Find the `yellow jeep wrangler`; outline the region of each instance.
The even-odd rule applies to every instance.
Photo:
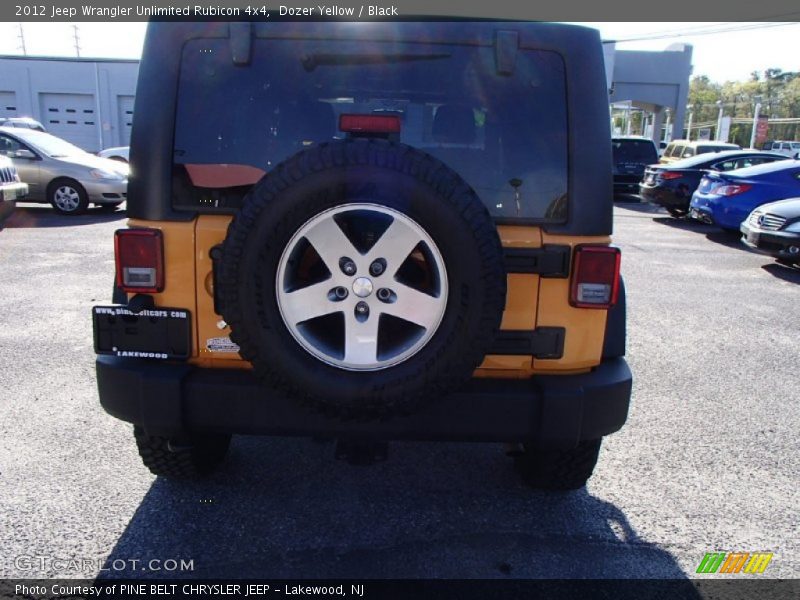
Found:
[[[112,415],[132,424],[143,463],[158,475],[185,477],[207,474],[221,463],[233,433],[336,438],[338,455],[355,462],[384,457],[388,440],[449,440],[505,442],[524,480],[540,489],[573,489],[583,486],[595,467],[602,438],[626,422],[632,379],[625,360],[625,298],[619,275],[620,251],[612,245],[612,176],[607,98],[601,42],[595,30],[556,24],[484,21],[429,22],[153,23],[149,26],[139,76],[132,136],[127,228],[115,233],[116,275],[115,304],[93,308],[100,403]]]

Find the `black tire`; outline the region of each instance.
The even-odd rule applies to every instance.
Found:
[[[687,216],[689,211],[687,209],[671,207],[666,207],[667,212],[674,218],[682,218]]]
[[[231,435],[215,434],[195,435],[186,440],[172,441],[166,438],[146,434],[141,427],[134,426],[134,435],[140,456],[145,466],[154,474],[170,478],[191,479],[208,475],[218,467],[226,456],[231,439]]]
[[[514,458],[516,469],[526,483],[536,489],[554,491],[566,491],[579,489],[584,486],[592,474],[597,462],[602,439],[582,441],[576,448],[564,451],[550,450],[539,450],[526,448],[522,454]]]
[[[85,213],[89,205],[88,195],[82,185],[74,180],[66,178],[54,179],[48,186],[47,191],[47,196],[48,200],[55,210],[60,213],[66,215],[77,215]],[[63,201],[59,199],[59,195],[65,193],[76,198],[74,206],[68,205]]]
[[[251,362],[257,375],[270,387],[283,390],[292,398],[336,417],[362,419],[379,418],[409,413],[423,403],[455,390],[473,374],[492,344],[505,304],[506,279],[501,242],[492,219],[472,189],[451,169],[429,155],[402,144],[379,140],[358,139],[320,144],[300,152],[277,167],[259,181],[245,199],[243,207],[230,224],[223,247],[218,284],[222,301],[222,312],[243,357]],[[292,236],[308,221],[326,210],[361,199],[402,213],[419,224],[436,243],[446,265],[449,293],[444,314],[435,334],[416,354],[396,365],[373,371],[352,371],[327,364],[306,351],[290,334],[279,312],[275,289],[276,274],[280,257]]]

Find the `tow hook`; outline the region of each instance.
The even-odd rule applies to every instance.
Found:
[[[336,460],[346,460],[350,465],[361,466],[368,466],[378,462],[382,462],[386,461],[388,454],[388,442],[359,439],[337,439],[334,452]]]

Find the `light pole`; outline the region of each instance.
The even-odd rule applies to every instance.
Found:
[[[666,112],[665,130],[664,135],[663,141],[667,142],[667,143],[671,141],[672,137],[670,131],[670,121],[671,113],[668,107],[665,112]]]
[[[754,110],[754,115],[751,135],[750,142],[750,148],[754,150],[757,134],[757,128],[760,114],[761,104],[760,99],[761,101],[761,96],[755,96],[754,99],[756,102]]]
[[[715,102],[719,109],[716,131],[715,140],[720,141],[721,139],[721,133],[722,121],[724,109],[722,101],[720,100]]]
[[[691,130],[693,122],[693,106],[694,105],[690,104],[686,107],[689,114],[688,115],[687,140],[691,141]]]

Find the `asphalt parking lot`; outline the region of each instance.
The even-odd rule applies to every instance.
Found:
[[[519,482],[500,445],[411,443],[391,444],[388,462],[366,468],[334,461],[332,444],[297,439],[235,438],[226,468],[205,482],[192,484],[155,479],[139,462],[130,427],[106,415],[99,406],[94,381],[90,305],[110,301],[113,266],[112,231],[124,224],[124,214],[96,211],[77,218],[58,217],[50,208],[22,204],[0,232],[0,364],[0,547],[0,577],[188,576],[199,577],[415,577],[481,578],[552,577],[690,577],[707,551],[773,551],[769,577],[800,578],[798,508],[800,405],[798,296],[800,273],[747,250],[734,238],[705,225],[676,221],[644,205],[621,204],[616,209],[616,241],[621,247],[628,294],[629,360],[636,380],[628,426],[606,440],[595,475],[585,490],[567,494],[532,493]],[[148,561],[182,560],[193,560],[193,571],[178,573],[148,569]],[[81,569],[57,568],[47,558],[88,560]]]

